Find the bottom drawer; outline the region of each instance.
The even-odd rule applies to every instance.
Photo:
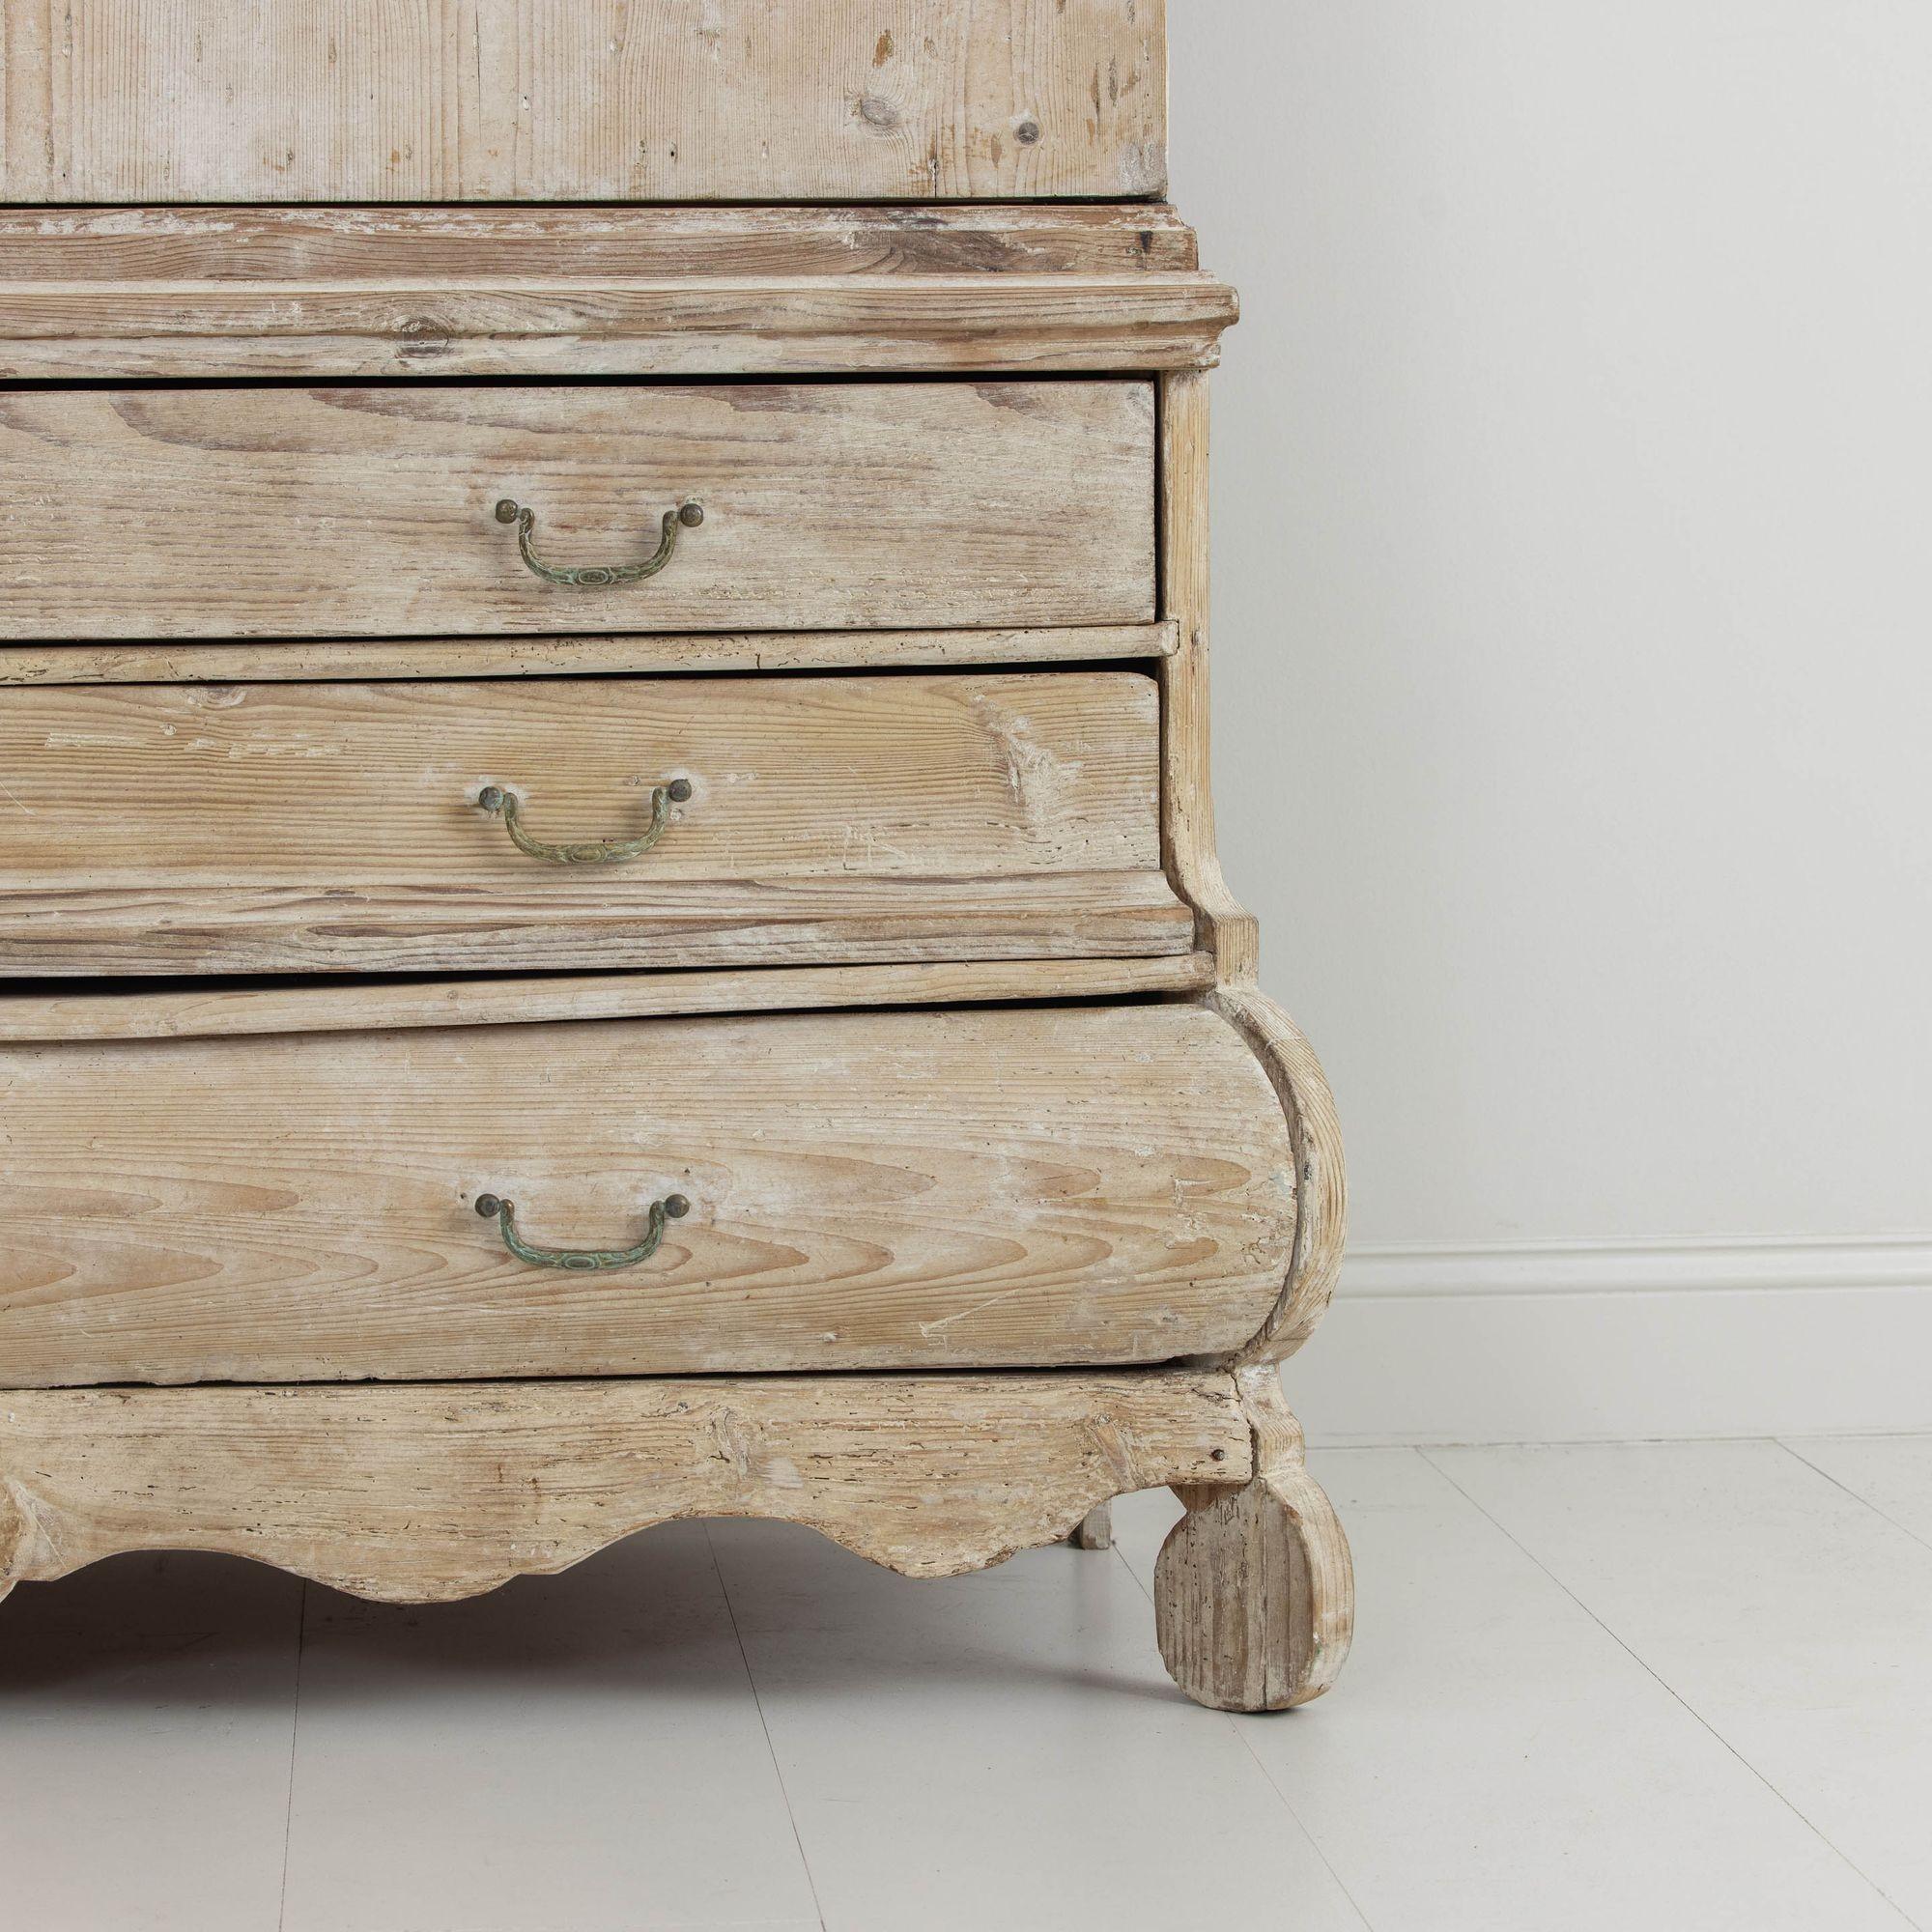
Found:
[[[0,1385],[516,1377],[1147,1362],[1236,1348],[1263,1325],[1287,1274],[1295,1229],[1294,1170],[1287,1123],[1269,1081],[1233,1026],[1203,1007],[1164,1005],[654,1020],[37,1047],[0,1053],[9,1159],[1,1192],[9,1236],[0,1260]]]

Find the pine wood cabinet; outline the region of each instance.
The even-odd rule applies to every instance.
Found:
[[[236,1549],[372,1597],[442,1600],[574,1562],[614,1538],[682,1515],[783,1516],[913,1576],[948,1574],[1074,1534],[1121,1492],[1173,1484],[1188,1506],[1155,1576],[1161,1652],[1189,1695],[1236,1710],[1296,1704],[1332,1683],[1350,1640],[1348,1547],[1304,1461],[1274,1370],[1320,1321],[1339,1260],[1345,1195],[1333,1109],[1307,1042],[1256,987],[1256,935],[1215,864],[1207,748],[1208,376],[1236,304],[1164,204],[1164,20],[1155,0],[1025,0],[878,13],[826,0],[730,8],[492,0],[255,9],[71,0],[8,8],[1,55],[0,431],[10,497],[0,537],[0,1089],[7,1137],[0,1273],[0,1594],[128,1548]]]

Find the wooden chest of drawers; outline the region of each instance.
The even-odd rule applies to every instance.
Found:
[[[1188,1504],[1156,1574],[1162,1654],[1189,1694],[1232,1709],[1281,1708],[1327,1688],[1349,1644],[1348,1550],[1282,1402],[1274,1366],[1320,1320],[1340,1252],[1343,1184],[1330,1099],[1306,1043],[1256,988],[1254,930],[1219,880],[1207,778],[1207,375],[1235,304],[1163,204],[1161,20],[1153,0],[911,7],[891,30],[832,0],[781,0],[721,36],[711,7],[478,0],[291,9],[223,40],[249,9],[76,0],[8,9],[0,79],[0,447],[11,486],[0,548],[0,1075],[7,1147],[0,1272],[0,1593],[128,1548],[236,1549],[376,1597],[438,1600],[565,1565],[648,1523],[702,1513],[786,1517],[914,1576],[953,1573],[1070,1533],[1116,1492],[1172,1483]]]

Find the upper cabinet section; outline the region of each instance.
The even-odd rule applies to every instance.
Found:
[[[1158,197],[1166,186],[1164,0],[6,0],[0,50],[0,202],[27,204],[553,201],[910,201]]]

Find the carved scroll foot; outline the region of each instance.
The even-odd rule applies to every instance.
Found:
[[[1095,1506],[1068,1535],[1066,1540],[1071,1546],[1084,1550],[1105,1551],[1111,1548],[1113,1543],[1111,1504],[1104,1502]]]
[[[1176,1489],[1189,1512],[1167,1537],[1153,1573],[1156,1624],[1161,1656],[1179,1688],[1200,1704],[1231,1711],[1282,1710],[1310,1700],[1331,1687],[1346,1658],[1352,1631],[1352,1570],[1347,1541],[1327,1497],[1305,1470],[1301,1431],[1282,1397],[1272,1366],[1240,1371],[1240,1393],[1255,1439],[1254,1476],[1238,1490],[1195,1486]]]

